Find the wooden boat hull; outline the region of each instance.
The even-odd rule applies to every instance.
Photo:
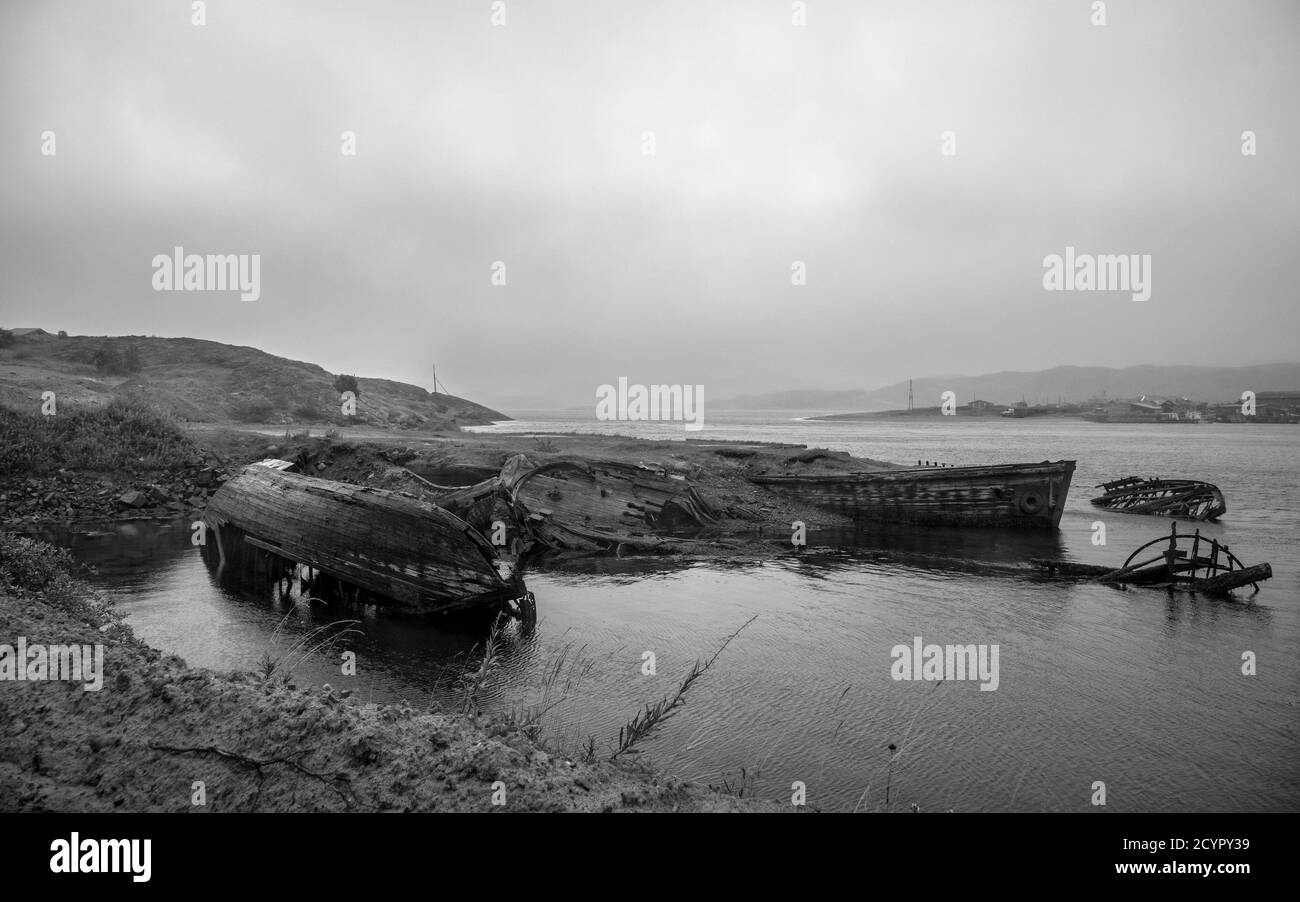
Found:
[[[523,594],[523,588],[495,548],[465,522],[433,504],[390,492],[252,466],[224,484],[210,499],[204,518],[216,540],[221,561],[239,563],[249,546],[315,568],[415,613],[437,613],[496,605]]]
[[[1001,527],[1058,529],[1076,462],[1072,461],[968,467],[928,467],[845,474],[811,475],[770,475],[749,477],[753,482],[786,495],[862,520],[971,527]]]
[[[1212,484],[1193,480],[1171,479],[1145,479],[1137,477],[1128,477],[1099,485],[1105,494],[1090,500],[1093,505],[1122,512],[1200,520],[1216,520],[1227,511],[1226,501],[1218,487]]]
[[[717,518],[709,503],[683,478],[671,476],[658,469],[609,461],[564,459],[537,466],[518,456],[507,462],[500,479],[518,518],[530,535],[548,547],[589,551],[614,550],[621,545],[650,550],[661,544],[665,535],[690,531]]]
[[[1050,577],[1079,578],[1105,584],[1129,584],[1142,586],[1180,588],[1210,594],[1226,594],[1249,585],[1259,592],[1258,583],[1272,578],[1272,567],[1268,562],[1247,567],[1228,547],[1212,537],[1201,535],[1199,529],[1191,535],[1178,533],[1178,523],[1173,523],[1169,535],[1155,538],[1140,546],[1117,568],[1052,559],[1031,559],[1030,563],[1042,570]]]

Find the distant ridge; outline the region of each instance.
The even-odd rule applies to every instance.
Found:
[[[511,419],[502,413],[456,396],[432,393],[419,386],[390,380],[358,377],[356,416],[343,417],[336,375],[315,364],[285,359],[254,348],[192,338],[56,336],[41,332],[14,337],[10,345],[0,349],[0,403],[19,409],[38,409],[43,391],[55,391],[59,405],[102,404],[116,395],[137,395],[182,419],[200,422],[284,424],[293,423],[348,423],[439,430]],[[104,354],[116,359],[117,366],[103,366]],[[130,348],[132,365],[122,365]]]
[[[1007,371],[976,376],[948,376],[917,378],[911,381],[915,407],[938,407],[943,391],[953,391],[961,405],[977,399],[1005,405],[1024,400],[1031,404],[1086,401],[1095,398],[1135,398],[1142,395],[1175,398],[1188,397],[1198,401],[1234,401],[1245,391],[1300,390],[1300,362],[1235,367],[1219,367],[1188,365],[1163,366],[1149,365],[1120,368],[1063,366],[1035,372]],[[858,411],[865,412],[907,408],[909,383],[904,380],[873,390],[794,390],[743,396],[711,403],[719,410],[751,410]]]

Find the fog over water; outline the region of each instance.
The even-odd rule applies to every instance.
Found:
[[[708,2],[617,3],[573,0],[505,4],[505,23],[493,23],[493,3],[208,3],[206,25],[192,25],[190,4],[53,2],[0,4],[0,207],[0,296],[5,324],[86,333],[209,337],[351,372],[431,385],[432,364],[452,392],[499,407],[585,403],[597,385],[625,376],[638,383],[705,384],[710,399],[787,388],[872,388],[910,377],[1077,365],[1210,362],[1233,365],[1293,360],[1300,310],[1294,302],[1293,238],[1300,230],[1295,84],[1300,83],[1300,6],[1288,1],[1111,3],[1103,26],[1088,3],[810,3],[800,25],[788,3]],[[260,254],[261,297],[153,291],[151,259],[179,247],[196,254]],[[1043,259],[1068,252],[1150,256],[1150,300],[1134,303],[1129,292],[1045,292]],[[42,155],[46,131],[57,138],[57,156]],[[343,154],[344,131],[355,135],[356,156]]]

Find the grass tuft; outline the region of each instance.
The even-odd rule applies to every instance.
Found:
[[[707,661],[697,660],[672,697],[666,696],[654,705],[648,705],[620,729],[617,745],[609,760],[613,761],[625,754],[636,754],[640,751],[634,747],[647,738],[678,712],[685,703],[686,694],[700,677],[709,670],[733,639],[756,619],[756,614],[724,640],[720,646]]]
[[[0,406],[0,476],[19,473],[36,474],[64,469],[106,472],[143,469],[171,469],[198,460],[198,449],[173,419],[139,398],[118,397],[102,407],[73,409],[46,416]]]

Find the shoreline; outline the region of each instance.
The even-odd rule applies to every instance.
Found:
[[[76,682],[0,680],[0,811],[193,811],[606,811],[707,812],[792,810],[776,801],[745,799],[663,777],[645,765],[578,760],[548,751],[508,715],[477,715],[396,705],[363,704],[353,691],[296,687],[292,681],[241,672],[223,673],[194,668],[141,642],[102,597],[70,574],[70,556],[49,546],[0,533],[0,643],[22,637],[29,646],[103,646],[102,689],[88,692]]]
[[[686,441],[584,433],[395,432],[368,427],[283,429],[262,425],[243,426],[221,423],[175,423],[175,427],[191,445],[188,458],[162,466],[115,470],[62,468],[44,473],[12,472],[0,476],[0,527],[26,528],[201,516],[209,498],[245,465],[267,458],[295,459],[303,473],[335,481],[402,492],[437,504],[438,496],[428,486],[468,486],[498,472],[509,458],[520,453],[539,463],[573,457],[654,466],[687,478],[725,514],[707,533],[708,547],[695,542],[665,543],[665,553],[696,551],[708,557],[732,555],[742,557],[765,551],[797,519],[812,529],[845,528],[851,520],[824,508],[802,504],[750,482],[748,474],[793,469],[810,474],[893,468],[899,465],[791,443],[693,439]]]

